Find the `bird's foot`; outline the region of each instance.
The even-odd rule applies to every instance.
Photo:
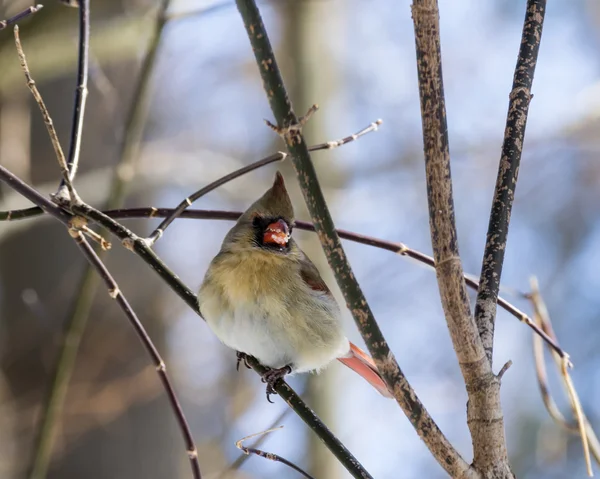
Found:
[[[266,389],[266,397],[269,402],[273,403],[269,397],[273,394],[277,394],[274,388],[276,382],[283,378],[286,375],[291,373],[292,371],[291,367],[288,365],[281,368],[270,369],[263,374],[262,378],[262,382],[267,384]]]
[[[237,351],[236,353],[237,357],[236,371],[239,371],[240,362],[243,361],[245,366],[247,369],[251,369],[250,365],[248,364],[247,357],[246,353],[241,352]]]

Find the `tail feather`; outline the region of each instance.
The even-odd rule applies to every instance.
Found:
[[[354,371],[361,376],[367,381],[381,394],[385,397],[391,398],[392,396],[378,371],[376,366],[372,359],[362,350],[352,343],[350,343],[350,351],[348,356],[337,358],[340,362]]]

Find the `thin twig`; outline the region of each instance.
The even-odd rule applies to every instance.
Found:
[[[282,152],[278,152],[274,154],[241,168],[218,179],[184,199],[175,209],[146,239],[149,245],[153,245],[157,240],[161,238],[166,228],[190,206],[196,201],[203,196],[217,188],[239,177],[264,166],[278,161],[282,161],[286,159],[289,154]],[[336,148],[352,142],[369,133],[377,130],[383,120],[379,119],[356,133],[338,140],[323,143],[309,147],[309,151],[327,150]]]
[[[568,371],[568,364],[563,360],[560,365],[561,375],[565,384],[568,394],[578,426],[581,439],[588,477],[593,477],[589,447],[584,418],[581,403]]]
[[[27,17],[37,12],[43,8],[43,5],[39,4],[38,5],[29,7],[22,11],[12,17],[5,20],[0,20],[0,31],[4,29],[8,26],[14,24]]]
[[[111,243],[106,240],[99,234],[92,230],[86,226],[80,228],[81,232],[93,241],[97,243],[100,247],[102,251],[106,251],[110,250],[112,246]]]
[[[70,222],[73,217],[73,215],[63,209],[42,195],[11,172],[0,164],[0,181],[2,181],[14,190],[33,203],[42,210],[60,221],[69,228],[70,226]]]
[[[80,200],[70,180],[69,172],[64,154],[51,118],[43,100],[31,75],[29,69],[19,36],[19,27],[15,24],[14,31],[15,43],[22,69],[27,81],[27,85],[31,92],[39,107],[54,149],[64,181],[72,202],[76,202]]]
[[[500,399],[500,379],[494,375],[490,364],[487,360],[480,335],[471,312],[458,245],[458,238],[455,220],[447,121],[443,83],[438,0],[413,0],[412,6],[423,137],[430,230],[439,292],[448,328],[468,394],[467,411],[467,420],[473,444],[473,468],[484,477],[513,478],[507,454],[503,415]]]
[[[198,479],[202,479],[198,459],[198,454],[191,431],[167,373],[166,366],[158,351],[114,279],[81,232],[71,229],[70,233],[88,261],[94,268],[107,286],[110,297],[116,301],[130,321],[142,343],[153,361],[160,379],[166,392],[183,435],[194,477]]]
[[[89,61],[90,14],[90,0],[79,0],[79,33],[77,82],[73,114],[69,154],[67,164],[69,180],[74,181],[77,172],[80,156],[81,145],[85,110],[88,91],[87,85],[88,81]],[[56,199],[66,199],[66,185],[63,179],[55,196]]]
[[[492,365],[494,328],[498,298],[511,214],[525,134],[529,106],[532,96],[531,91],[541,38],[546,7],[546,0],[528,0],[521,41],[509,103],[501,157],[490,216],[474,315],[481,336],[488,360]]]
[[[541,395],[545,406],[551,418],[558,424],[571,433],[577,434],[579,430],[577,426],[568,421],[562,414],[554,400],[550,392],[544,357],[543,343],[539,337],[534,335],[532,338],[536,374]],[[534,314],[535,321],[541,323],[538,314]]]
[[[590,449],[598,465],[600,462],[600,443],[583,410],[582,406],[568,370],[570,366],[565,358],[561,358],[553,352],[553,357],[562,380],[566,393],[569,398],[573,414],[577,422],[577,426],[573,425],[567,421],[558,409],[551,396],[548,388],[543,355],[541,351],[542,345],[538,338],[534,338],[534,346],[537,350],[535,355],[536,363],[536,371],[538,375],[538,381],[543,400],[550,415],[553,420],[570,431],[580,435],[582,443],[588,476],[592,477],[593,473],[591,465]],[[540,292],[537,278],[532,277],[530,281],[531,293],[524,296],[530,300],[534,309],[534,317],[537,324],[541,327],[558,343],[556,336],[553,330],[548,310]]]
[[[219,475],[217,479],[224,479],[233,471],[240,469],[243,464],[250,457],[246,454],[242,454]],[[272,429],[279,423],[283,421],[286,417],[293,410],[289,408],[285,408],[272,422],[268,429]],[[262,443],[266,440],[267,436],[262,434],[255,442],[253,445],[254,449],[260,447]]]
[[[442,467],[453,477],[477,477],[473,470],[443,434],[420,401],[401,370],[376,321],[365,297],[351,269],[318,181],[315,169],[300,129],[298,119],[294,112],[266,30],[255,0],[236,0],[237,6],[243,21],[270,106],[291,157],[300,187],[326,257],[354,320],[387,386],[419,435]],[[348,464],[347,458],[342,464]]]
[[[166,366],[132,309],[98,256],[83,235],[78,226],[74,226],[76,217],[69,222],[69,232],[88,260],[96,269],[108,287],[109,295],[118,302],[132,323],[147,350],[154,361],[160,378],[176,416],[183,435],[195,479],[201,478],[197,452],[191,432],[177,398],[166,373]],[[18,34],[18,26],[15,26],[15,41],[21,64],[31,90],[41,110],[51,138],[63,177],[64,183],[69,194],[69,202],[71,207],[82,203],[72,185],[67,165],[50,116],[30,74]],[[89,33],[89,14],[84,7],[80,5],[81,11],[82,49],[85,53],[82,57],[86,65],[81,65],[78,89],[79,93],[76,108],[74,123],[74,130],[71,147],[73,153],[72,160],[72,165],[75,170],[79,154],[79,144],[84,110],[87,76],[87,45]],[[37,471],[34,465],[33,477],[37,477]],[[87,8],[90,0],[84,0]]]
[[[259,449],[246,447],[242,443],[247,440],[257,436],[263,436],[271,432],[282,429],[282,425],[277,427],[271,428],[261,432],[249,435],[235,442],[236,447],[242,451],[247,455],[254,454],[272,461],[280,462],[291,468],[308,479],[315,479],[290,461],[276,454],[263,451]]]

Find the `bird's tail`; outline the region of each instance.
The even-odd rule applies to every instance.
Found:
[[[386,397],[391,398],[392,396],[378,371],[374,361],[362,350],[352,343],[350,343],[350,351],[347,357],[340,357],[338,360],[361,376],[367,381],[381,394]]]

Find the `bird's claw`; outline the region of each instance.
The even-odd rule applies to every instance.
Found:
[[[247,369],[251,369],[250,365],[248,364],[247,357],[246,353],[240,352],[236,352],[237,360],[236,367],[236,371],[239,371],[240,362],[243,361],[245,366]]]
[[[276,382],[283,378],[285,375],[289,374],[293,371],[290,366],[285,366],[281,368],[270,369],[265,372],[262,376],[261,381],[267,384],[266,389],[266,394],[267,400],[271,403],[273,403],[270,398],[270,395],[277,394],[274,388]]]

